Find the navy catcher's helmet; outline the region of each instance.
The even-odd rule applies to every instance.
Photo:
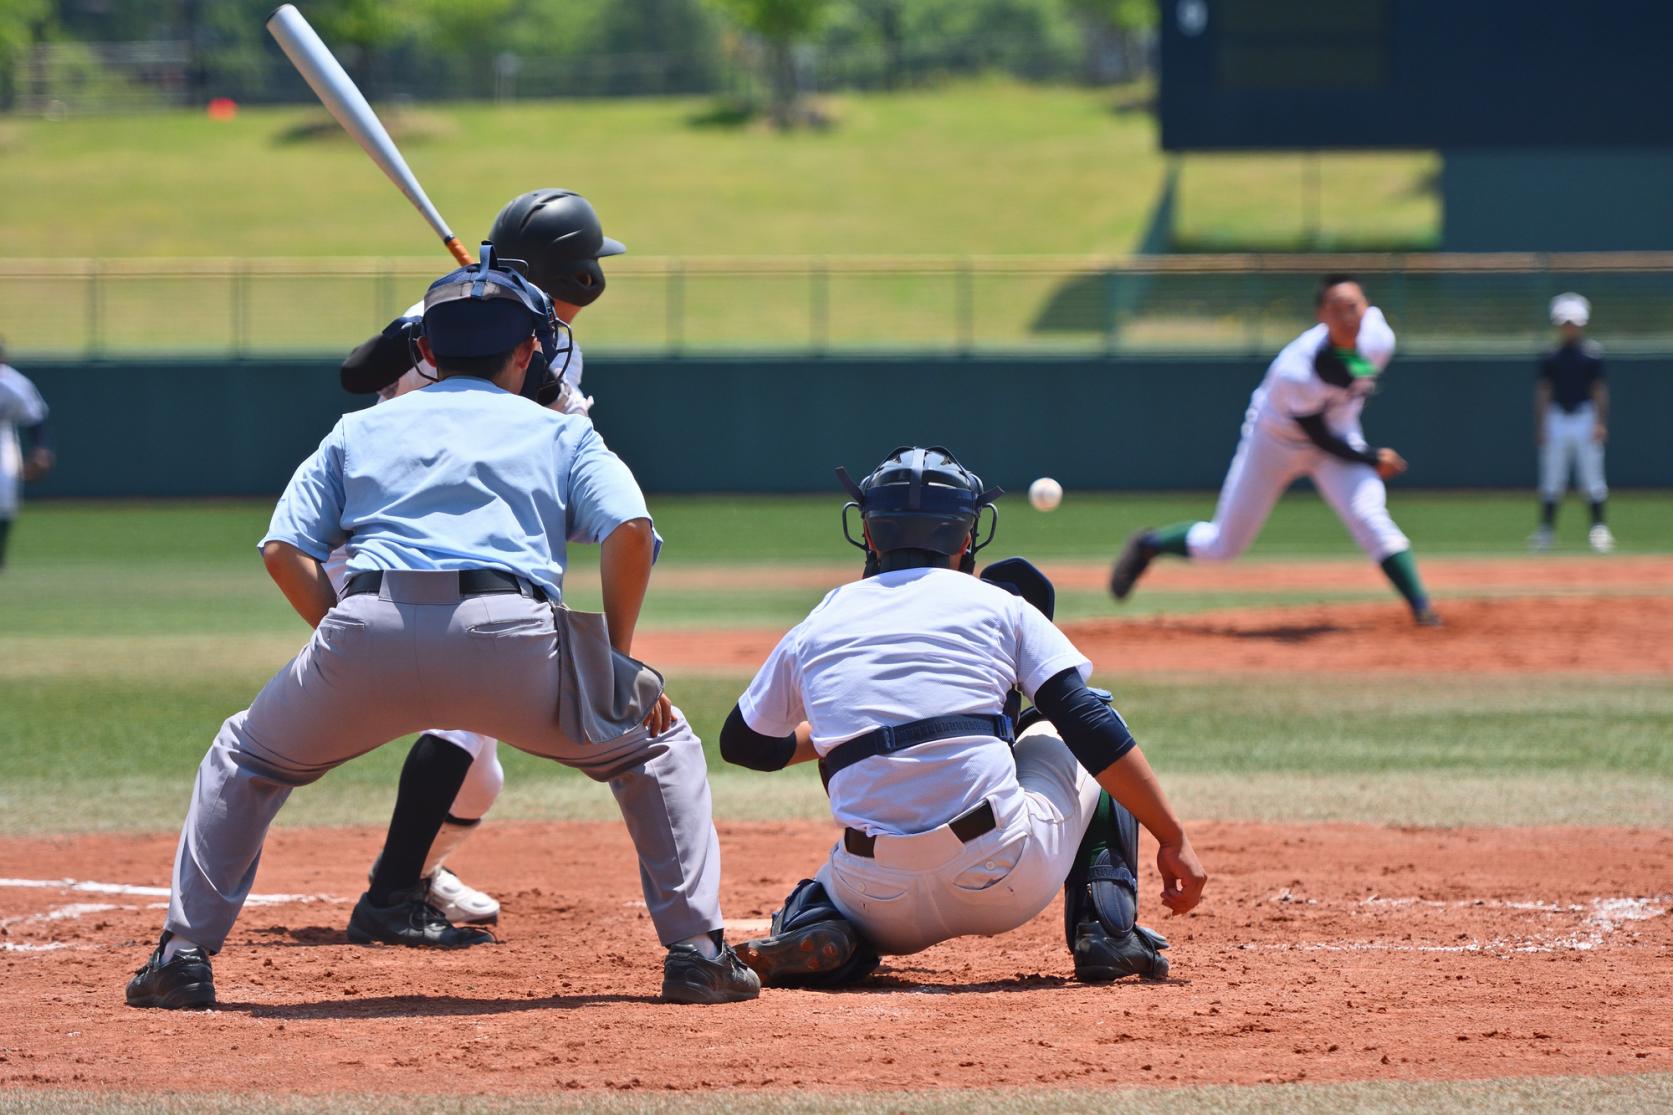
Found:
[[[423,303],[422,330],[434,354],[440,359],[491,355],[507,351],[533,335],[540,343],[524,379],[522,394],[546,406],[556,397],[559,377],[551,369],[552,356],[561,353],[566,365],[569,351],[567,335],[561,347],[558,342],[559,323],[549,296],[515,270],[502,265],[491,243],[482,243],[477,265],[459,268],[430,284]]]
[[[501,259],[525,261],[527,277],[555,299],[578,306],[590,305],[605,289],[605,277],[597,260],[627,251],[622,243],[604,235],[598,214],[584,197],[566,189],[544,188],[525,193],[509,201],[495,218],[489,237]]]
[[[980,478],[962,466],[950,451],[942,446],[897,448],[864,479],[857,484],[843,466],[835,469],[839,480],[853,498],[842,510],[844,539],[867,553],[867,573],[877,572],[882,556],[902,549],[954,557],[968,540],[970,545],[959,561],[962,572],[973,571],[976,553],[991,541],[998,521],[993,502],[1002,492],[1000,488],[985,489]],[[849,527],[848,510],[858,508],[871,545],[854,538]],[[992,517],[986,539],[977,538],[981,509],[989,508]]]

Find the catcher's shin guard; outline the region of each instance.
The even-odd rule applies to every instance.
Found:
[[[1138,826],[1135,818],[1106,793],[1101,793],[1098,808],[1078,851],[1074,867],[1065,883],[1065,936],[1073,958],[1076,978],[1084,982],[1109,982],[1131,974],[1158,980],[1167,977],[1170,963],[1159,953],[1169,945],[1163,936],[1136,923]]]
[[[879,956],[858,930],[832,903],[823,885],[816,881],[803,879],[788,896],[782,909],[774,913],[769,937],[742,942],[737,948],[738,957],[759,975],[765,986],[836,987],[860,981],[880,964]]]

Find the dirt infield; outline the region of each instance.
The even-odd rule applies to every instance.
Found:
[[[1064,629],[1101,672],[1114,674],[1194,671],[1440,673],[1570,672],[1605,674],[1673,674],[1673,595],[1513,597],[1448,601],[1440,606],[1447,625],[1439,629],[1416,629],[1398,602],[1274,607],[1128,620],[1118,618],[1063,624]],[[759,667],[783,632],[775,630],[649,632],[636,641],[636,651],[665,670],[748,674]]]
[[[1173,937],[1174,980],[1090,988],[1072,983],[1056,905],[1020,931],[995,940],[963,940],[890,962],[860,990],[839,994],[769,989],[757,1003],[702,1009],[656,1003],[660,955],[639,900],[633,857],[619,824],[493,825],[461,856],[461,868],[505,897],[504,944],[457,954],[349,946],[342,930],[377,837],[371,830],[287,830],[274,835],[252,904],[217,963],[223,1009],[207,1015],[128,1010],[120,988],[159,926],[163,886],[172,849],[165,837],[0,842],[0,934],[10,1006],[0,1024],[0,1086],[285,1093],[339,1091],[527,1093],[563,1089],[838,1089],[1467,1078],[1568,1073],[1605,1074],[1673,1070],[1673,832],[1617,829],[1402,830],[1352,825],[1277,826],[1202,823],[1197,841],[1216,878],[1201,912],[1187,919],[1145,918]],[[832,830],[814,823],[724,826],[728,913],[746,933],[825,852]]]

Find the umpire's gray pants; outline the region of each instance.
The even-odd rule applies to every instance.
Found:
[[[570,740],[557,727],[559,672],[551,606],[512,593],[459,598],[456,575],[448,573],[386,573],[381,591],[347,597],[328,613],[302,651],[265,685],[251,706],[227,719],[201,763],[175,860],[167,928],[215,952],[220,949],[253,884],[267,830],[293,787],[309,784],[340,764],[403,735],[444,723],[500,738],[518,748],[562,762],[611,785],[638,854],[648,912],[664,945],[719,928],[719,852],[702,745],[681,714],[667,732],[653,738],[642,728],[598,746]]]

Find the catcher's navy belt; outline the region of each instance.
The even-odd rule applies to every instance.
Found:
[[[846,741],[821,758],[819,766],[826,785],[836,773],[870,757],[891,754],[925,743],[946,739],[975,736],[993,736],[1008,744],[1015,740],[1012,719],[1004,715],[962,714],[927,718],[902,724],[881,727]]]
[[[537,601],[545,602],[547,597],[543,589],[511,574],[496,570],[478,569],[458,571],[458,592],[461,597],[478,595],[515,594],[530,596]],[[361,571],[350,574],[345,580],[342,597],[379,592],[384,578],[384,571]]]
[[[953,819],[946,825],[960,841],[967,844],[997,827],[996,817],[990,801],[983,801],[980,805]],[[867,858],[875,858],[876,837],[850,827],[844,830],[844,847],[851,855]]]

